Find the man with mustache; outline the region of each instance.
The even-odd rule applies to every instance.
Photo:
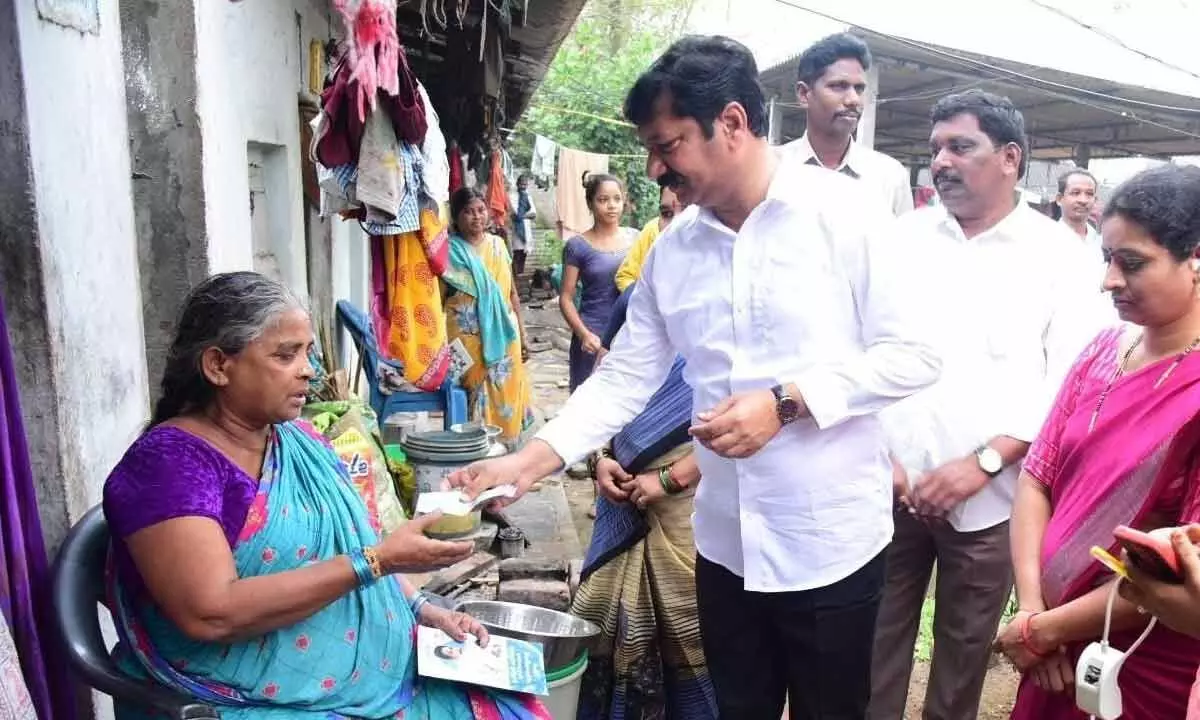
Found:
[[[1099,258],[1101,251],[1101,239],[1100,234],[1091,223],[1091,215],[1097,200],[1098,184],[1094,175],[1080,167],[1065,172],[1058,178],[1058,193],[1056,201],[1061,211],[1061,222],[1065,224],[1083,240],[1085,245]]]
[[[864,109],[867,91],[867,72],[872,64],[869,49],[862,40],[848,33],[839,33],[822,39],[804,51],[798,62],[797,102],[806,112],[806,128],[803,137],[785,146],[784,152],[794,153],[800,161],[838,171],[858,181],[865,191],[863,195],[871,200],[878,200],[895,216],[912,210],[914,206],[908,171],[895,159],[855,142],[853,137]]]
[[[922,715],[928,720],[973,720],[977,713],[991,646],[1012,585],[1008,523],[1020,462],[1040,427],[1071,363],[1109,317],[1094,271],[1094,259],[1071,232],[1021,201],[1016,187],[1027,167],[1029,150],[1022,116],[1008,99],[974,89],[940,99],[931,110],[931,172],[943,204],[916,210],[896,220],[892,234],[897,245],[924,268],[909,281],[916,293],[933,287],[940,298],[933,319],[943,333],[937,347],[945,363],[938,383],[880,413],[895,466],[895,533],[887,555],[887,581],[878,620],[870,713],[871,720],[901,720],[904,716],[914,645],[933,568],[937,565],[934,628],[934,655]]]
[[[692,36],[677,41],[638,79],[626,98],[625,113],[648,152],[647,172],[669,184],[685,207],[651,249],[630,300],[627,319],[604,361],[538,436],[515,454],[471,465],[448,479],[473,494],[500,483],[515,483],[522,493],[540,478],[596,449],[640,412],[681,354],[697,414],[689,431],[701,477],[694,500],[695,578],[700,631],[721,717],[740,720],[779,720],[787,696],[792,718],[864,718],[868,696],[874,624],[884,576],[883,551],[891,535],[891,470],[876,412],[935,381],[940,363],[928,348],[924,298],[909,291],[908,258],[891,239],[875,232],[890,218],[857,202],[854,180],[779,155],[766,139],[766,103],[750,49],[728,38]],[[690,479],[667,466],[658,476],[665,493],[678,493]]]

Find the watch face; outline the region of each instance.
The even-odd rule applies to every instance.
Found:
[[[788,396],[784,396],[778,400],[778,411],[781,421],[786,424],[797,419],[799,415],[799,405],[796,400]]]
[[[981,469],[990,474],[995,474],[1000,472],[1003,468],[1003,460],[999,453],[994,449],[989,447],[985,447],[980,450],[977,455],[978,461]]]

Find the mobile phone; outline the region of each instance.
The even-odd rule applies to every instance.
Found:
[[[1131,563],[1136,565],[1140,569],[1160,581],[1176,584],[1180,584],[1184,581],[1180,571],[1178,558],[1170,541],[1170,528],[1163,528],[1163,532],[1155,531],[1147,533],[1120,524],[1113,532],[1118,542],[1128,555]]]

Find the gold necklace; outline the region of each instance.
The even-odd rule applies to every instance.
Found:
[[[1125,352],[1119,365],[1108,381],[1099,398],[1090,419],[1088,430],[1089,434],[1093,430],[1105,401],[1114,383],[1125,374],[1130,357],[1143,341],[1144,333],[1141,333],[1138,337]],[[1200,336],[1198,336],[1181,352],[1177,356],[1170,366],[1160,375],[1153,386],[1153,390],[1159,389],[1182,362],[1200,343]]]

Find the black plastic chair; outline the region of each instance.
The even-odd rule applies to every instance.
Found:
[[[213,720],[221,718],[216,709],[158,686],[130,676],[121,671],[110,657],[101,633],[99,621],[99,605],[105,595],[105,566],[110,537],[101,506],[97,506],[89,511],[70,531],[59,552],[54,573],[54,601],[57,623],[72,666],[89,686],[120,701],[163,712],[179,720]]]

